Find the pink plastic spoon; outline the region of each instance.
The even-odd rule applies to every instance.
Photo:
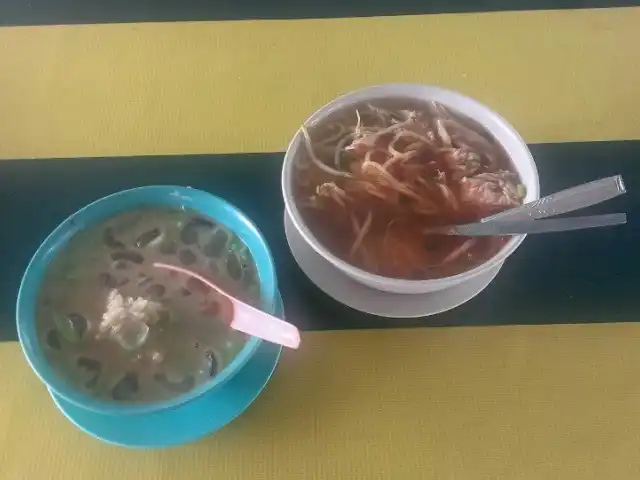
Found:
[[[152,266],[181,273],[194,278],[200,281],[223,296],[230,300],[233,306],[233,319],[230,325],[232,329],[260,338],[267,341],[294,349],[298,349],[300,342],[300,335],[298,330],[294,325],[259,310],[247,304],[225,292],[206,278],[190,270],[175,266],[158,262],[154,262]]]

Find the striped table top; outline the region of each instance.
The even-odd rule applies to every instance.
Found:
[[[0,479],[132,478],[317,479],[640,479],[640,296],[635,292],[640,246],[640,1],[515,0],[393,0],[298,2],[287,0],[127,0],[0,0],[0,283],[0,362],[6,385],[0,399]],[[85,204],[108,193],[135,186],[166,183],[194,186],[224,197],[247,212],[265,234],[275,256],[287,317],[303,330],[303,349],[285,353],[268,388],[243,416],[214,435],[193,444],[161,451],[133,451],[97,442],[75,428],[57,410],[24,359],[16,342],[15,299],[21,275],[36,247],[61,220]],[[431,317],[407,320],[374,317],[346,308],[319,291],[297,267],[284,238],[279,178],[284,148],[302,121],[319,106],[348,90],[386,82],[434,83],[475,97],[506,117],[529,143],[539,169],[543,194],[603,176],[622,173],[630,194],[605,205],[607,211],[627,211],[631,222],[624,228],[526,239],[486,291],[462,307]]]

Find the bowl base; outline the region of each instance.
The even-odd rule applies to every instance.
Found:
[[[197,440],[222,428],[244,412],[263,390],[275,369],[281,352],[282,347],[263,341],[257,351],[241,370],[222,386],[174,409],[142,414],[120,415],[120,416],[98,413],[79,407],[50,392],[54,402],[61,412],[76,426],[90,435],[107,443],[134,448],[159,448],[180,445]],[[283,316],[283,302],[279,299],[277,312]]]
[[[450,310],[472,299],[486,288],[498,273],[502,263],[457,285],[438,291],[421,294],[401,294],[381,291],[364,285],[347,276],[313,250],[298,232],[289,216],[285,210],[284,219],[286,237],[293,256],[301,269],[318,288],[335,300],[359,311],[387,318],[413,318],[433,315]]]

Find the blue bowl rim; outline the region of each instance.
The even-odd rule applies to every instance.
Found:
[[[265,239],[253,222],[239,209],[223,199],[207,192],[187,187],[167,185],[152,185],[119,191],[93,201],[69,216],[50,233],[35,252],[23,275],[17,297],[16,320],[19,341],[27,361],[40,380],[59,396],[80,407],[97,412],[120,415],[148,413],[176,407],[221,386],[240,370],[255,353],[262,341],[255,337],[249,337],[244,347],[228,365],[211,380],[186,393],[163,401],[141,404],[122,404],[101,400],[86,394],[74,387],[52,368],[46,360],[35,332],[35,314],[25,319],[25,311],[32,312],[46,268],[51,260],[70,238],[81,230],[124,211],[145,207],[164,206],[189,209],[223,224],[237,235],[249,248],[257,267],[260,287],[262,309],[268,313],[274,313],[277,301],[277,283],[274,261]],[[156,201],[144,201],[140,196],[152,195]],[[207,212],[215,209],[221,215],[217,216]],[[76,223],[78,218],[84,218],[83,222]],[[123,202],[118,209],[118,202]]]

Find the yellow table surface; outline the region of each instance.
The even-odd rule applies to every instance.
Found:
[[[355,19],[128,24],[0,28],[0,159],[217,152],[281,151],[303,118],[339,93],[365,85],[395,81],[435,83],[461,90],[500,111],[531,143],[640,138],[640,49],[640,8],[594,10],[441,15]],[[0,363],[5,384],[0,399],[0,479],[76,479],[271,478],[280,480],[303,478],[432,479],[631,480],[640,479],[640,324],[611,324],[305,332],[301,351],[285,353],[272,382],[245,415],[215,435],[192,445],[160,451],[134,451],[105,445],[74,428],[57,410],[24,360],[16,343],[0,343]]]

